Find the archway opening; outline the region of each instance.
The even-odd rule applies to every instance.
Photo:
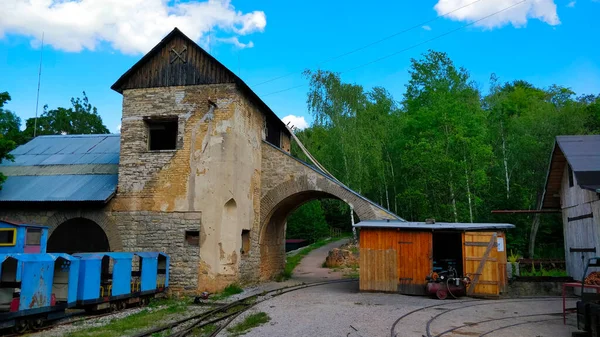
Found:
[[[110,252],[110,247],[108,239],[103,229],[93,221],[85,218],[75,218],[66,221],[58,226],[52,233],[48,240],[47,250],[49,253],[56,252],[68,253],[69,254],[84,252]]]
[[[338,235],[352,230],[349,205],[334,195],[321,191],[306,191],[289,196],[276,205],[262,225],[260,236],[260,251],[261,259],[260,278],[264,280],[275,278],[284,271],[286,260],[286,239],[304,240],[311,243],[327,237]],[[359,222],[358,216],[354,213],[354,222]],[[295,228],[288,228],[289,224]],[[347,218],[342,220],[343,216]]]

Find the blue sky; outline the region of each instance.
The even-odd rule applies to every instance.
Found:
[[[292,115],[311,120],[306,108],[307,80],[299,74],[306,68],[316,69],[321,61],[357,48],[461,7],[466,7],[442,18],[351,55],[320,65],[321,69],[343,71],[421,43],[517,3],[523,0],[355,1],[322,1],[306,0],[301,2],[256,0],[184,1],[144,0],[144,10],[138,7],[142,0],[119,1],[115,0],[46,1],[8,0],[7,10],[0,14],[0,91],[9,91],[13,100],[6,106],[24,119],[34,116],[41,32],[45,31],[40,107],[47,103],[50,108],[69,105],[69,99],[85,90],[109,129],[115,133],[120,123],[122,96],[109,87],[176,25],[186,34],[210,50],[213,55],[245,80],[281,118]],[[464,66],[485,92],[491,72],[496,73],[502,81],[522,79],[542,87],[557,84],[569,87],[579,94],[600,93],[600,47],[597,41],[600,31],[597,16],[600,12],[600,2],[592,0],[562,1],[556,0],[528,0],[478,23],[376,63],[342,74],[343,80],[367,87],[384,86],[400,101],[407,81],[410,59],[418,57],[428,49],[447,52],[457,65]],[[295,74],[261,85],[256,84],[291,72]],[[296,86],[300,87],[275,94],[271,93]]]

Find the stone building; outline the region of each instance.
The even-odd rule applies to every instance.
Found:
[[[215,291],[232,282],[255,282],[271,278],[282,271],[285,261],[284,245],[286,216],[303,203],[318,198],[338,198],[349,204],[360,219],[399,219],[396,215],[371,202],[324,173],[290,155],[291,134],[287,127],[263,101],[238,77],[178,30],[174,30],[120,78],[111,88],[123,95],[122,127],[120,135],[86,135],[40,136],[12,151],[16,161],[2,163],[0,169],[8,178],[0,192],[0,218],[50,226],[49,251],[160,250],[171,255],[171,283],[173,291],[195,292],[204,290]]]

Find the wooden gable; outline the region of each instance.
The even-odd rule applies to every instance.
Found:
[[[182,33],[179,29],[175,28],[172,32],[167,35],[164,39],[122,76],[111,88],[120,93],[128,89],[179,86],[226,83],[236,83],[236,77],[231,71]]]
[[[568,164],[566,159],[558,144],[555,143],[547,176],[545,189],[542,202],[542,209],[560,209],[561,207],[560,194],[564,168]]]

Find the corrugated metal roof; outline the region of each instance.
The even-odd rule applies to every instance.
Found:
[[[556,139],[559,146],[575,174],[579,185],[600,185],[600,135],[586,135],[584,136],[558,136]]]
[[[398,228],[418,230],[418,229],[435,230],[476,230],[499,229],[510,229],[515,227],[515,225],[503,223],[456,223],[438,222],[431,224],[423,222],[408,222],[398,221],[376,220],[369,221],[362,221],[354,225],[354,227],[391,228]]]
[[[63,201],[76,202],[80,201],[91,202],[106,202],[116,193],[120,145],[120,135],[65,135],[43,136],[37,137],[29,142],[16,148],[11,153],[14,157],[14,162],[4,160],[0,166],[0,171],[8,176],[0,191],[0,202],[59,202]]]

